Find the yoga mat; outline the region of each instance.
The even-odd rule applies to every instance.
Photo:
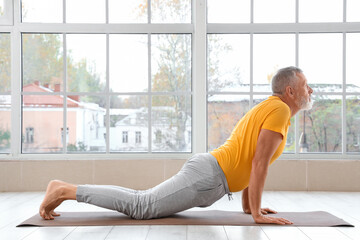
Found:
[[[67,226],[102,226],[125,225],[218,225],[241,226],[250,226],[265,225],[263,224],[256,224],[250,215],[240,212],[212,210],[208,211],[186,211],[178,213],[168,217],[156,219],[144,220],[135,220],[121,213],[115,212],[58,212],[62,215],[52,220],[44,220],[37,214],[21,223],[16,227],[36,226],[40,227]],[[354,227],[354,226],[343,220],[327,212],[321,211],[317,211],[313,212],[282,212],[275,214],[271,214],[272,216],[281,217],[291,220],[294,224],[289,226],[303,226],[326,227],[340,227],[338,226]]]

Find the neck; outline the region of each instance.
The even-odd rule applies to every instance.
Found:
[[[300,107],[299,109],[297,105],[296,105],[294,100],[289,97],[290,96],[274,93],[273,96],[277,96],[278,97],[285,103],[289,106],[291,113],[291,117],[293,117],[298,111],[299,113]]]

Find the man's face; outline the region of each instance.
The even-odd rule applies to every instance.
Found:
[[[305,77],[302,73],[298,73],[296,74],[299,79],[295,87],[295,93],[296,99],[295,97],[295,102],[298,107],[303,110],[310,110],[312,107],[313,103],[311,99],[311,95],[313,91],[313,89],[309,87],[307,83],[307,79]]]

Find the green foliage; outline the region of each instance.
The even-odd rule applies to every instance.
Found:
[[[309,152],[340,152],[341,150],[342,133],[341,124],[341,100],[334,100],[325,98],[321,96],[316,96],[314,107],[313,109],[307,112],[306,130],[307,138],[309,146]]]
[[[10,141],[11,135],[9,130],[6,130],[0,129],[0,150],[3,149],[8,149],[10,146]]]
[[[87,151],[87,146],[83,143],[85,142],[79,141],[76,146],[76,144],[68,144],[67,147],[67,151],[72,152],[77,152],[81,151],[82,152]]]

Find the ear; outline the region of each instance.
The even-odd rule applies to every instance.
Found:
[[[293,97],[295,94],[294,89],[290,86],[286,86],[285,90],[286,94],[290,97]]]

